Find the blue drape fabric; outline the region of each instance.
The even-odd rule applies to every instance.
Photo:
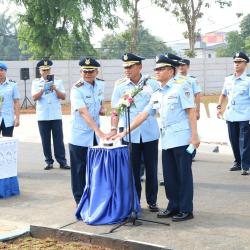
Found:
[[[0,198],[5,198],[16,195],[19,195],[20,193],[18,179],[18,177],[16,176],[8,178],[0,179]]]
[[[112,224],[122,222],[130,215],[132,207],[132,193],[134,197],[134,207],[137,214],[140,214],[140,206],[133,179],[131,181],[129,162],[129,153],[128,146],[121,146],[119,147],[91,147],[88,151],[88,155],[86,173],[86,185],[80,202],[76,212],[76,217],[80,220],[82,220],[88,224],[94,225],[103,224]]]

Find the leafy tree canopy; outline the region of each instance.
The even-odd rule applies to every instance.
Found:
[[[8,12],[4,11],[6,12],[2,14],[0,14],[0,60],[15,60],[19,58],[20,54],[17,37],[17,30],[15,24],[15,23],[11,18],[11,17],[6,14]]]
[[[120,58],[126,52],[130,52],[130,44],[132,31],[131,33],[131,27],[125,31],[116,35],[106,35],[103,39],[101,43],[100,56],[106,59],[116,58]],[[138,54],[147,58],[153,58],[159,54],[165,53],[166,51],[173,52],[173,50],[167,46],[165,44],[161,39],[150,34],[149,30],[140,25],[137,34],[137,39],[136,50]]]
[[[246,37],[250,36],[250,14],[249,14],[243,18],[240,24],[240,30],[241,36],[244,38],[248,38]]]
[[[73,54],[79,51],[83,54],[90,54],[94,53],[94,50],[90,43],[89,38],[93,30],[93,26],[112,28],[116,26],[118,22],[118,17],[113,12],[118,6],[123,8],[126,12],[130,7],[129,0],[104,0],[100,1],[88,0],[62,0],[58,1],[52,0],[11,0],[15,3],[24,7],[25,9],[25,13],[20,15],[20,24],[18,32],[18,36],[21,46],[25,53],[31,53],[34,58],[48,57],[59,58],[63,58],[69,55],[71,50]]]
[[[219,57],[232,57],[234,53],[238,51],[242,51],[244,47],[244,41],[240,35],[238,31],[232,31],[227,33],[226,40],[227,45],[226,48],[221,48],[217,49],[216,54]]]

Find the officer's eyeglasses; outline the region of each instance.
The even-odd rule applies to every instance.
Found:
[[[167,67],[162,67],[154,69],[154,71],[163,71],[167,69]]]

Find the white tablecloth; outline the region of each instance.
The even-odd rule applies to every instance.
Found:
[[[8,178],[10,177],[17,176],[17,139],[8,137],[0,137],[0,179]]]

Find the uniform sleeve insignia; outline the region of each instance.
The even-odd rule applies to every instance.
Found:
[[[180,79],[176,79],[175,82],[177,84],[181,84],[186,80],[182,78]]]
[[[84,83],[80,81],[76,83],[75,86],[76,87],[78,88],[84,85]]]

